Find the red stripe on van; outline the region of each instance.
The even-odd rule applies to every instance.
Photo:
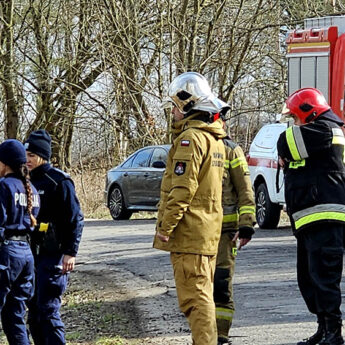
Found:
[[[249,157],[248,160],[248,165],[251,166],[257,166],[271,168],[277,169],[277,161],[272,159],[263,158],[259,158]]]

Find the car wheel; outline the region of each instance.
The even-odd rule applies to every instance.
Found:
[[[116,220],[125,220],[129,219],[132,214],[132,212],[127,209],[124,204],[124,200],[122,192],[120,188],[116,186],[111,192],[109,199],[109,207],[110,213],[113,219]]]
[[[266,185],[262,182],[258,187],[255,192],[256,212],[256,216],[257,222],[260,228],[265,229],[272,229],[276,228],[279,222],[281,210],[281,205],[271,202]]]

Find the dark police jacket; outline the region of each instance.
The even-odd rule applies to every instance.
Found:
[[[80,208],[80,205],[75,192],[74,184],[69,175],[60,170],[53,167],[47,163],[36,168],[31,171],[31,181],[36,188],[40,196],[41,202],[41,207],[38,216],[38,223],[49,223],[54,231],[59,250],[63,254],[72,256],[76,256],[81,238],[83,227],[83,215]],[[43,242],[48,240],[44,238]]]
[[[0,179],[0,240],[5,240],[5,232],[15,235],[24,235],[32,231],[30,216],[27,211],[27,200],[26,191],[23,182],[15,174],[11,173]],[[36,217],[39,210],[39,197],[36,189],[32,186],[33,203],[32,214]]]
[[[330,110],[318,116],[314,122],[300,126],[292,126],[280,135],[278,142],[278,155],[285,160],[285,196],[288,214],[295,234],[304,228],[316,223],[329,222],[345,222],[345,182],[344,151],[345,139],[341,127],[344,123]]]

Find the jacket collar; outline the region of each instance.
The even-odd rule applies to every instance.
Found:
[[[184,131],[188,129],[193,128],[203,130],[208,132],[218,139],[223,138],[227,135],[226,134],[223,128],[223,123],[221,119],[219,119],[212,123],[207,123],[203,121],[195,119],[202,114],[198,112],[186,118],[174,123],[172,126],[172,133],[177,136]]]
[[[49,163],[45,163],[37,167],[30,172],[31,177],[36,177],[42,175],[47,172],[47,171],[51,169],[51,164]]]
[[[339,118],[332,110],[328,110],[320,115],[315,121],[317,121],[319,118],[320,120],[325,119],[334,122],[340,126],[344,126],[344,121]]]

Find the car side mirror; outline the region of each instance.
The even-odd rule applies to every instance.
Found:
[[[155,168],[161,169],[166,167],[166,164],[162,161],[155,161],[154,163],[153,161],[152,167]]]

